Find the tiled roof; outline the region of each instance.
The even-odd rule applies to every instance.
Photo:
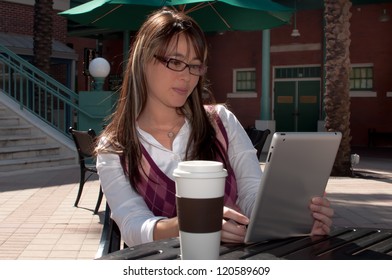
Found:
[[[6,33],[0,32],[0,44],[8,48],[12,51],[19,55],[26,55],[33,56],[33,37],[29,35],[20,34],[12,33]],[[60,41],[54,40],[52,42],[52,57],[55,58],[69,59],[73,60],[77,60],[77,55],[75,51]]]

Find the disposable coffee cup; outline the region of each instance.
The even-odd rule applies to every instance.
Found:
[[[180,235],[181,257],[184,260],[199,260],[218,259],[220,245],[223,213],[225,182],[227,176],[227,172],[223,167],[222,162],[210,161],[202,161],[197,160],[180,162],[173,173],[176,184],[176,201]]]

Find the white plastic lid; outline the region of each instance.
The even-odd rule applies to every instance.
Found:
[[[215,161],[194,160],[192,161],[184,161],[179,163],[177,169],[174,170],[173,175],[176,177],[185,177],[189,178],[194,177],[200,178],[204,177],[206,178],[221,177],[227,177],[227,170],[223,168],[223,164],[221,162]]]

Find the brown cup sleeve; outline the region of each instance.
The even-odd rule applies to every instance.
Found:
[[[179,223],[179,227],[180,231],[192,233],[208,233],[220,231],[222,227],[223,209],[224,197],[201,199],[196,199],[180,197],[176,197],[177,208],[177,212]]]

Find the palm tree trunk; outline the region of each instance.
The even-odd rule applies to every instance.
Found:
[[[351,163],[351,150],[350,143],[351,139],[350,130],[350,103],[349,88],[350,56],[349,50],[350,42],[350,25],[349,21],[351,17],[350,9],[352,4],[349,0],[324,0],[325,8],[324,12],[325,22],[326,54],[325,71],[326,79],[324,100],[326,117],[325,122],[326,131],[340,131],[342,134],[342,140],[337,155],[331,175],[338,176],[352,176]]]
[[[33,53],[34,51],[33,63],[35,66],[49,75],[51,62],[52,48],[53,26],[53,0],[35,0],[34,11],[33,40]],[[51,111],[50,103],[51,104],[50,97],[45,97],[45,89],[36,86],[34,89],[35,107],[35,111],[45,119],[50,119]]]
[[[34,8],[34,26],[33,30],[34,34],[33,39],[34,61],[34,65],[48,74],[50,73],[50,59],[52,52],[53,23],[53,0],[36,0]]]

